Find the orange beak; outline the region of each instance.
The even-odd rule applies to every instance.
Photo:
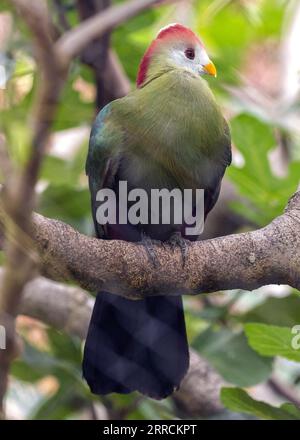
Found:
[[[211,62],[210,62],[204,66],[203,67],[204,72],[209,75],[216,77],[217,75],[217,71],[215,65]]]

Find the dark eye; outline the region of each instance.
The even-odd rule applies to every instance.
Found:
[[[195,57],[195,50],[193,48],[189,48],[185,50],[185,56],[189,59],[193,60]]]

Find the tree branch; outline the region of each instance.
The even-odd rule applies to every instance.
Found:
[[[105,73],[107,69],[108,55],[110,44],[111,33],[108,30],[101,38],[97,38],[91,41],[83,50],[81,56],[81,60],[92,68],[94,71],[97,95],[96,93],[96,112],[100,111],[107,103],[115,99],[112,92],[110,90],[110,83],[105,81],[109,78],[105,78]],[[77,7],[81,21],[87,20],[111,6],[111,0],[77,0]]]
[[[134,299],[155,295],[193,294],[238,288],[252,290],[267,284],[288,284],[293,287],[300,289],[300,192],[297,192],[290,200],[285,212],[264,228],[255,231],[191,243],[188,250],[185,267],[182,268],[181,252],[166,243],[154,242],[153,246],[159,262],[159,267],[153,267],[143,246],[139,243],[133,243],[111,240],[101,240],[85,236],[74,230],[71,226],[56,220],[49,219],[37,214],[33,216],[34,237],[37,249],[40,255],[42,272],[53,279],[75,281],[82,287],[92,291],[104,290]]]
[[[158,243],[154,245],[160,266],[157,268],[152,266],[142,245],[127,242],[100,240],[83,236],[70,227],[58,221],[46,219],[40,216],[34,217],[35,236],[44,267],[49,275],[64,279],[74,280],[89,290],[105,289],[113,293],[135,298],[159,294],[193,294],[238,288],[247,290],[251,290],[267,284],[288,284],[293,287],[300,289],[300,191],[291,198],[284,214],[277,218],[264,228],[258,230],[190,244],[185,266],[182,268],[181,254],[179,248],[173,251],[170,245]]]
[[[81,53],[81,60],[93,69],[94,73],[97,93],[96,98],[96,112],[100,111],[106,104],[116,99],[124,96],[128,94],[130,90],[130,83],[115,53],[110,48],[110,32],[106,32],[102,37],[91,40]],[[81,20],[85,21],[107,8],[111,6],[111,0],[82,0],[77,0],[77,6]]]

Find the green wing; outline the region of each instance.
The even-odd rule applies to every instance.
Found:
[[[92,213],[97,236],[102,237],[106,235],[105,227],[98,224],[96,220],[96,195],[99,190],[104,187],[113,189],[115,185],[120,161],[120,147],[122,143],[122,134],[121,130],[115,122],[112,116],[112,105],[110,103],[101,110],[96,119],[92,128],[89,144],[89,148],[86,163],[86,173],[89,179],[89,185],[91,196]]]
[[[226,120],[224,118],[224,159],[226,167],[230,165],[232,161],[232,157],[231,138],[230,129],[228,124]]]

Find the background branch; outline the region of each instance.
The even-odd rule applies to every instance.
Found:
[[[140,12],[154,5],[161,3],[164,0],[133,0],[111,7],[86,20],[74,28],[64,34],[56,43],[56,49],[61,61],[61,65],[67,68],[71,60],[80,54],[87,45],[96,38],[101,36],[134,16]]]

